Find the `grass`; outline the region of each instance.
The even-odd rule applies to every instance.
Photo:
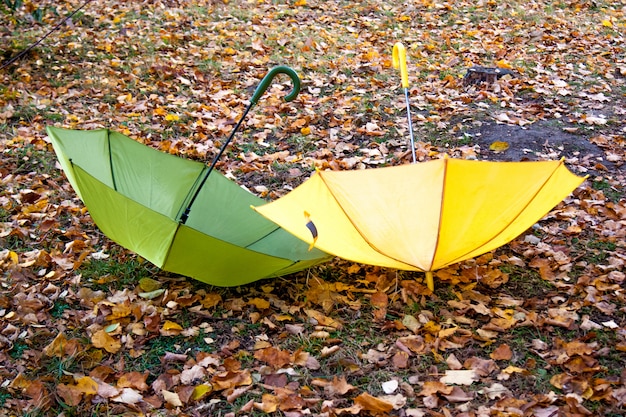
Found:
[[[170,370],[182,370],[184,362],[172,362],[164,363],[162,359],[166,353],[186,354],[190,357],[195,357],[199,351],[211,352],[213,349],[206,345],[203,339],[207,335],[200,333],[196,337],[176,336],[169,336],[153,338],[147,341],[141,346],[142,354],[134,358],[128,354],[124,354],[124,359],[127,364],[127,371],[136,371],[141,373],[148,372],[149,376],[147,382],[149,384],[153,382],[159,375]]]
[[[625,198],[624,189],[620,190],[613,186],[605,179],[599,181],[592,181],[592,187],[596,190],[602,191],[606,198],[612,202],[616,203]]]
[[[555,286],[550,282],[542,279],[538,271],[524,267],[507,264],[500,267],[500,270],[505,273],[509,274],[509,280],[503,290],[512,296],[520,294],[524,294],[526,298],[536,297],[541,299],[551,292],[555,290]]]
[[[117,249],[111,253],[110,258],[102,259],[91,259],[83,263],[79,270],[82,275],[84,282],[95,290],[102,290],[107,291],[118,290],[122,290],[135,287],[140,279],[146,277],[150,277],[154,275],[156,268],[148,262],[131,255],[124,255],[117,253]]]
[[[407,137],[399,138],[396,124],[406,122],[398,78],[389,61],[390,44],[405,39],[409,55],[411,81],[418,93],[411,97],[414,116],[421,113],[415,139],[429,141],[434,154],[473,144],[467,129],[475,121],[487,121],[505,100],[454,87],[445,77],[460,77],[469,64],[492,66],[500,58],[523,71],[524,83],[511,85],[516,111],[528,119],[540,114],[558,130],[564,127],[553,112],[578,111],[579,92],[609,86],[612,100],[619,105],[624,88],[617,77],[602,79],[601,65],[589,66],[598,57],[594,35],[602,33],[616,37],[617,29],[602,28],[602,19],[618,12],[610,1],[583,2],[574,15],[565,1],[531,4],[529,11],[518,5],[468,2],[441,5],[419,2],[407,9],[397,2],[307,2],[215,2],[183,9],[185,2],[157,7],[150,2],[112,6],[103,3],[73,18],[73,25],[54,35],[34,53],[7,71],[0,87],[0,115],[9,103],[14,114],[0,122],[0,130],[7,139],[0,168],[25,179],[14,187],[15,191],[45,185],[50,191],[50,216],[60,222],[51,233],[39,233],[37,216],[28,216],[1,200],[0,222],[16,222],[29,233],[4,236],[0,245],[19,253],[37,247],[57,257],[69,239],[79,238],[110,255],[107,259],[88,258],[75,270],[64,270],[52,278],[39,276],[40,269],[52,270],[56,264],[3,272],[6,288],[17,291],[16,285],[53,301],[37,314],[38,326],[71,331],[88,350],[72,358],[41,358],[29,375],[44,380],[53,397],[58,383],[71,381],[71,373],[88,373],[99,364],[116,368],[116,378],[128,371],[148,372],[150,383],[164,373],[175,376],[189,363],[162,361],[167,352],[187,354],[190,364],[200,351],[215,352],[220,359],[237,359],[244,368],[262,377],[265,370],[254,356],[254,344],[262,335],[274,346],[293,352],[301,348],[320,361],[320,370],[293,367],[300,375],[289,382],[308,388],[312,379],[345,376],[358,390],[342,398],[325,398],[321,389],[317,396],[349,408],[358,392],[382,395],[381,383],[396,378],[406,382],[411,375],[434,382],[448,367],[445,359],[452,353],[462,360],[472,357],[486,358],[502,342],[515,352],[510,364],[529,369],[530,375],[514,374],[504,383],[516,398],[525,398],[531,414],[535,395],[555,392],[557,407],[565,407],[565,397],[550,384],[550,378],[564,370],[551,354],[556,340],[597,342],[603,354],[594,357],[604,369],[584,374],[590,378],[616,378],[624,357],[614,346],[623,341],[619,332],[604,328],[593,332],[541,324],[547,308],[571,308],[597,322],[606,318],[601,310],[586,304],[584,286],[568,291],[546,280],[534,269],[504,264],[499,268],[509,275],[509,282],[495,289],[483,285],[439,283],[435,296],[403,295],[403,288],[389,289],[391,303],[382,323],[372,323],[373,309],[359,290],[343,290],[326,315],[345,323],[325,339],[310,336],[315,329],[303,310],[323,307],[306,298],[308,276],[371,290],[379,270],[369,269],[347,275],[345,263],[333,263],[299,275],[272,281],[270,290],[263,285],[215,289],[199,282],[163,275],[147,262],[108,242],[76,207],[53,210],[60,200],[77,201],[55,167],[54,153],[41,141],[44,124],[64,124],[81,128],[97,124],[130,131],[130,136],[190,143],[224,140],[223,131],[210,126],[229,122],[267,66],[282,63],[293,65],[302,76],[305,95],[293,104],[293,112],[259,103],[257,125],[240,132],[221,167],[235,173],[245,186],[271,183],[273,187],[292,186],[303,178],[290,178],[289,169],[298,168],[306,177],[312,168],[302,162],[314,159],[327,138],[275,128],[277,118],[287,127],[305,115],[317,133],[334,129],[337,139],[357,146],[344,157],[358,156],[361,148],[385,143],[391,156],[406,148]],[[136,303],[132,317],[120,322],[127,345],[115,355],[89,346],[88,326],[102,324],[109,299],[94,308],[83,306],[77,292],[83,285],[113,298],[119,289],[135,291],[142,276],[158,279],[167,292],[165,298]],[[460,349],[437,349],[410,358],[408,369],[395,369],[390,362],[371,364],[365,356],[370,348],[392,356],[398,350],[397,339],[412,333],[401,326],[402,317],[427,311],[443,330],[457,324],[475,336]],[[576,265],[571,274],[600,274],[594,265],[604,263],[622,247],[602,234],[602,217],[588,213],[595,228],[565,242]],[[521,304],[508,310],[538,314],[529,326],[510,328],[491,343],[480,339],[477,332],[497,317],[491,313],[455,310],[449,300],[461,301],[476,294],[488,310],[500,306],[497,301],[512,298]],[[242,406],[274,391],[255,381],[253,388],[230,405],[219,392],[205,402],[188,404],[182,413],[214,415],[239,414]],[[148,310],[181,325],[190,336],[137,335],[127,331],[126,324],[143,324]],[[121,404],[86,404],[74,408],[63,404],[29,415],[120,415],[138,410],[123,410]],[[28,368],[31,350],[39,350],[48,338],[14,339],[9,363]],[[251,173],[237,155],[252,152],[262,156],[284,149],[304,159],[294,162],[264,160]],[[12,49],[24,48],[41,29],[22,20],[10,36]],[[612,181],[593,181],[596,196],[617,204],[625,195]],[[463,389],[477,393],[476,401],[486,408],[495,404],[477,391],[495,381],[495,374]],[[219,292],[224,302],[217,306],[198,310],[197,294]],[[584,402],[597,415],[622,415],[606,401]],[[245,303],[253,296],[272,297],[272,307],[260,313]],[[373,138],[356,131],[374,121],[388,134]],[[566,79],[572,96],[558,96],[550,83],[557,78]],[[0,408],[4,405],[20,392],[0,386]],[[181,118],[170,122],[152,112],[159,105]],[[0,298],[0,310],[20,312],[7,294]],[[598,296],[618,305],[617,290],[605,291],[598,287]],[[250,139],[269,128],[268,148]],[[194,131],[195,111],[206,117],[204,131]],[[303,334],[290,335],[282,321],[303,326]],[[580,128],[580,137],[598,134],[604,127]],[[598,43],[602,55],[619,49],[619,45]],[[531,346],[534,339],[541,339],[550,348],[538,351]],[[625,318],[620,306],[611,318],[621,326]],[[240,309],[225,307],[231,299],[243,299]],[[520,255],[527,262],[543,253],[529,251]],[[31,326],[13,319],[10,324],[25,332]],[[542,243],[552,244],[553,232],[542,232]],[[340,349],[326,358],[320,354],[331,345]],[[402,272],[404,279],[422,279],[423,274]],[[118,97],[129,93],[137,102],[119,102]],[[586,63],[590,74],[584,78],[578,63]],[[44,8],[44,22],[58,17]],[[442,402],[432,413],[456,406]],[[422,407],[419,397],[408,401],[409,406]],[[241,345],[228,353],[228,344],[237,340]],[[320,403],[310,406],[310,413],[320,413]],[[605,128],[614,133],[618,123],[613,121]],[[163,407],[153,415],[173,413]],[[528,42],[531,32],[539,32],[535,40]],[[585,56],[577,56],[584,40]],[[179,77],[190,80],[191,85],[180,84]],[[326,163],[339,156],[319,157]],[[264,415],[254,409],[246,416]],[[253,49],[263,43],[266,52]],[[437,335],[422,333],[436,342]],[[537,104],[527,113],[526,104]],[[42,97],[52,102],[41,106]]]
[[[22,175],[36,172],[37,173],[56,176],[59,173],[55,166],[56,159],[53,153],[34,145],[27,145],[20,147],[10,148],[3,153],[4,163],[11,167],[13,175]]]

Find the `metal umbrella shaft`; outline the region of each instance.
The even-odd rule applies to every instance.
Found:
[[[239,129],[248,113],[257,103],[260,98],[270,85],[275,76],[281,73],[288,75],[291,79],[293,83],[293,90],[283,99],[288,102],[296,98],[300,90],[301,83],[297,73],[291,68],[284,66],[277,66],[272,69],[263,79],[255,91],[247,107],[227,139],[222,145],[218,153],[213,160],[209,168],[205,171],[199,184],[181,216],[180,223],[185,224],[189,216],[190,210],[198,195],[228,145],[232,140],[234,136]]]
[[[412,162],[415,163],[417,162],[416,159],[415,143],[412,125],[412,120],[411,116],[410,109],[409,95],[408,88],[404,88],[405,97],[406,101],[407,115],[409,129],[410,141],[412,156]]]
[[[410,112],[410,108],[408,88],[409,85],[408,80],[408,73],[406,61],[406,51],[402,43],[398,42],[393,47],[392,53],[393,63],[393,67],[400,70],[401,78],[401,84],[404,89],[407,111],[408,126],[409,126],[410,141],[413,163],[416,163],[416,156],[414,138],[412,126],[412,121]]]

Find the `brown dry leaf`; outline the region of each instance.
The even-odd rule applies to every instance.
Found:
[[[436,394],[450,395],[453,391],[453,387],[439,381],[427,381],[423,383],[422,390],[416,395],[427,397]]]
[[[116,383],[119,388],[134,388],[141,392],[146,391],[149,387],[146,381],[149,375],[148,372],[141,373],[135,371],[122,374]]]
[[[63,400],[68,406],[74,407],[80,404],[83,398],[83,393],[78,387],[74,385],[58,384],[56,388],[57,393]]]
[[[315,323],[320,325],[329,327],[337,329],[342,329],[342,324],[334,319],[325,315],[319,311],[311,309],[307,309],[305,312],[309,318],[315,321]]]
[[[529,264],[530,267],[537,268],[539,269],[539,272],[542,278],[547,281],[553,281],[555,278],[555,274],[552,268],[552,265],[548,259],[536,257]]]
[[[392,358],[392,363],[395,369],[405,369],[409,367],[409,356],[407,352],[401,351],[397,351]]]
[[[494,360],[504,360],[508,361],[512,359],[513,355],[513,353],[510,347],[506,344],[503,344],[499,346],[490,354],[490,358]]]
[[[371,300],[370,298],[371,304],[376,308],[373,312],[374,320],[376,322],[381,322],[385,320],[387,313],[388,297],[386,293],[380,291],[371,295]]]
[[[464,363],[464,367],[475,371],[477,375],[481,377],[485,377],[489,375],[493,372],[498,370],[496,363],[492,360],[488,360],[476,357],[468,358]]]
[[[255,351],[254,357],[258,360],[266,363],[276,369],[279,369],[291,363],[291,354],[287,351],[281,350],[274,347],[269,347]]]
[[[447,400],[453,403],[456,402],[466,402],[470,401],[474,399],[474,397],[473,393],[468,393],[464,391],[459,387],[455,386],[450,394],[444,396]]]
[[[425,342],[424,337],[417,335],[407,336],[398,338],[398,341],[412,352],[419,355],[425,353],[429,346]]]
[[[254,402],[254,408],[258,409],[265,413],[273,413],[277,411],[280,403],[279,398],[276,396],[268,393],[262,395],[262,402]]]
[[[253,383],[253,381],[250,372],[246,370],[241,371],[229,371],[216,374],[212,377],[211,382],[215,390],[223,390],[232,388],[240,386],[249,385]]]
[[[345,376],[338,377],[336,376],[330,381],[326,379],[316,378],[311,381],[312,385],[324,388],[325,393],[332,397],[337,397],[344,396],[350,392],[356,389],[356,387],[348,383]]]

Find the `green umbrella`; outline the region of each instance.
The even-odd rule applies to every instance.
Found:
[[[61,165],[69,181],[87,208],[96,225],[112,240],[138,254],[164,270],[191,277],[213,285],[224,286],[242,285],[259,279],[289,274],[328,260],[331,256],[316,249],[310,250],[308,245],[252,210],[250,206],[264,205],[265,201],[255,196],[216,171],[202,163],[159,152],[119,133],[107,129],[83,131],[46,127]],[[272,77],[279,73],[286,73],[293,79],[298,79],[294,71],[286,67],[276,67],[263,79],[243,117],[269,85]],[[298,83],[287,99],[293,99],[297,93]]]

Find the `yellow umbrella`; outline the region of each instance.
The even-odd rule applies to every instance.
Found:
[[[318,171],[308,180],[285,196],[267,205],[259,206],[255,210],[301,239],[321,250],[355,262],[407,270],[426,272],[427,286],[434,291],[432,271],[474,257],[502,246],[518,236],[540,219],[585,180],[566,169],[563,161],[505,162],[466,160],[444,158],[423,163],[356,171]]]

